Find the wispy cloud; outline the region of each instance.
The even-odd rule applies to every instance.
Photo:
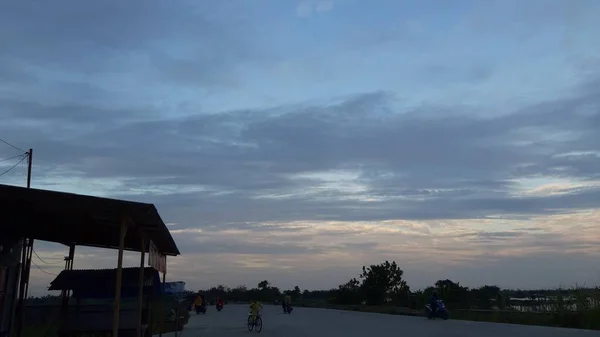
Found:
[[[309,17],[314,14],[320,14],[329,12],[334,9],[335,2],[332,0],[304,0],[299,3],[296,8],[296,14],[300,17]]]

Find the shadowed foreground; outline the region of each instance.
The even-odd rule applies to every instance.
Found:
[[[443,336],[448,337],[526,337],[533,336],[558,337],[600,336],[600,332],[595,331],[501,324],[452,320],[445,321],[439,320],[429,321],[424,318],[392,315],[387,315],[313,308],[295,308],[291,315],[284,315],[280,306],[265,305],[263,312],[264,326],[260,336],[287,337],[333,337],[337,336],[352,337],[356,336],[364,337],[376,332],[378,337],[394,336],[429,337]],[[214,307],[209,307],[206,315],[192,315],[183,332],[179,333],[177,337],[221,337],[251,335],[256,333],[247,331],[246,322],[248,310],[246,305],[227,305],[222,312],[217,312]],[[174,337],[173,333],[162,335],[166,337]]]

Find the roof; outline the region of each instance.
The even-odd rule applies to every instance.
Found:
[[[76,297],[109,297],[114,294],[116,275],[116,269],[88,269],[86,270],[63,270],[50,284],[49,290],[73,290]],[[139,283],[138,285],[140,267],[122,268],[122,297],[137,296]],[[144,287],[148,288],[160,283],[160,277],[158,271],[150,267],[144,267]],[[155,289],[160,290],[161,286]]]
[[[115,284],[116,274],[117,268],[111,269],[86,269],[64,270],[60,272],[57,276],[50,284],[49,290],[70,290],[94,288],[114,288]],[[128,268],[122,268],[122,287],[138,287],[140,267],[130,267]],[[158,277],[158,283],[160,283],[160,277],[157,271],[151,267],[144,267],[144,282],[145,286],[153,285],[155,280],[154,276]]]
[[[61,243],[68,245],[73,244],[87,246],[119,249],[119,228],[124,218],[130,223],[125,238],[125,249],[135,251],[148,251],[149,245],[141,246],[141,231],[145,232],[163,254],[175,256],[180,254],[176,244],[154,205],[143,203],[53,191],[28,188],[5,185],[0,185],[0,203],[3,207],[2,212],[3,223],[1,232],[3,236],[26,237],[46,241]]]

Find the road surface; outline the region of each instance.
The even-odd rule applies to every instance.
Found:
[[[291,315],[283,314],[280,306],[265,305],[263,311],[263,329],[259,336],[286,337],[386,337],[390,336],[433,337],[561,337],[600,336],[599,331],[554,328],[451,320],[446,321],[438,320],[430,321],[422,317],[414,317],[395,315],[389,315],[310,308],[295,308]],[[183,331],[178,333],[176,337],[207,337],[254,336],[257,332],[248,332],[246,324],[248,309],[247,305],[227,305],[220,313],[213,307],[209,307],[206,315],[197,315],[193,313]],[[163,335],[163,337],[174,337],[173,333]]]

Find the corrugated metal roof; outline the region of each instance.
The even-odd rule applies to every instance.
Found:
[[[114,292],[116,276],[116,269],[98,269],[94,270],[91,269],[87,270],[63,270],[50,284],[49,290],[72,290],[75,292],[85,292],[89,291],[96,292]],[[138,284],[140,267],[123,268],[122,275],[122,288],[137,288]],[[160,274],[153,268],[147,266],[144,270],[144,286],[148,287],[156,284],[160,284]]]
[[[58,243],[110,248],[119,248],[119,227],[124,218],[128,219],[131,225],[127,232],[125,239],[125,250],[148,251],[148,244],[141,248],[141,231],[145,232],[163,254],[174,256],[180,254],[176,244],[154,205],[143,203],[53,191],[34,189],[5,185],[0,185],[0,203],[2,207],[2,235],[8,237],[25,237]]]

